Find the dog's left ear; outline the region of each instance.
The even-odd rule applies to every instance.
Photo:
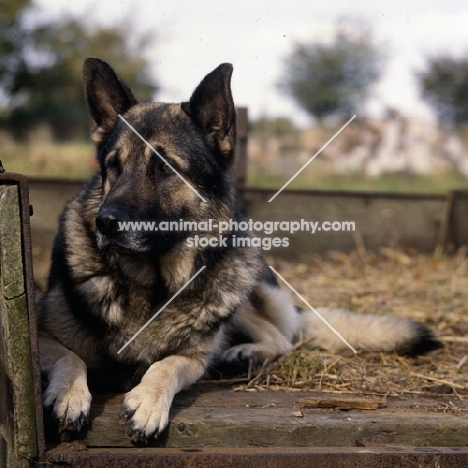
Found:
[[[231,64],[225,63],[219,66],[205,77],[195,90],[189,102],[182,103],[182,109],[195,120],[205,134],[207,139],[214,149],[219,151],[223,155],[229,157],[233,156],[236,136],[236,114],[230,85],[233,68]]]

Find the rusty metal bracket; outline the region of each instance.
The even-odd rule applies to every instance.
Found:
[[[193,449],[87,449],[71,444],[68,450],[62,448],[51,451],[48,455],[49,462],[61,464],[71,467],[104,468],[124,467],[139,468],[154,468],[163,466],[169,468],[197,467],[202,468],[269,468],[273,466],[277,468],[304,468],[308,467],[321,468],[339,467],[344,468],[388,468],[392,467],[407,468],[414,467],[437,468],[462,468],[467,466],[468,449],[442,448],[419,448],[403,447],[390,449],[382,447],[375,447],[362,449],[354,448],[271,448]]]

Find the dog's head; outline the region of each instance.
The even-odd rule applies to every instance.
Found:
[[[156,103],[139,103],[130,89],[107,63],[97,58],[87,58],[84,64],[85,95],[91,119],[92,137],[96,146],[102,181],[102,203],[96,218],[96,235],[99,248],[113,247],[127,252],[159,252],[167,250],[190,234],[186,232],[174,232],[122,230],[122,222],[196,221],[216,217],[229,218],[234,197],[233,170],[236,134],[236,115],[230,88],[232,69],[231,64],[223,64],[207,75],[196,88],[189,101],[178,104]]]

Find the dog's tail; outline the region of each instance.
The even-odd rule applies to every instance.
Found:
[[[344,349],[348,346],[334,331],[338,332],[353,348],[371,351],[394,351],[400,354],[413,355],[424,354],[442,347],[441,343],[430,329],[426,326],[408,319],[374,314],[356,314],[345,309],[325,307],[327,308],[317,308],[316,312],[331,326],[329,326],[313,311],[298,308],[300,326],[304,339],[308,340],[314,346],[327,350],[339,350]]]
[[[347,345],[342,338],[356,350],[395,352],[408,355],[419,355],[441,348],[442,344],[428,327],[408,319],[383,315],[354,313],[346,309],[329,307],[320,307],[314,311],[295,306],[289,292],[272,285],[263,284],[256,291],[257,305],[262,311],[262,315],[270,320],[287,340],[281,340],[277,337],[272,339],[280,353],[285,351],[285,346],[280,346],[283,341],[293,342],[299,338],[306,340],[312,346],[326,350],[338,350],[347,349]],[[266,341],[262,338],[253,341]]]

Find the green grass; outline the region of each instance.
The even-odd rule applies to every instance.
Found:
[[[445,193],[450,190],[468,188],[468,178],[457,171],[452,170],[427,176],[406,176],[395,174],[389,174],[376,178],[372,178],[359,174],[337,175],[327,171],[325,166],[318,164],[314,161],[314,166],[310,166],[295,178],[287,188],[292,189],[327,190],[373,191],[409,193]],[[269,173],[258,173],[253,168],[249,168],[248,187],[277,189],[283,186],[295,172],[288,174],[275,173],[272,169]]]
[[[89,142],[77,143],[38,143],[33,145],[24,143],[17,143],[6,139],[0,142],[0,159],[7,171],[20,173],[30,177],[62,178],[71,179],[86,179],[97,169],[94,146]],[[299,175],[294,180],[287,188],[294,189],[343,190],[353,190],[420,193],[445,193],[453,189],[468,188],[468,178],[453,170],[428,176],[413,176],[387,175],[377,178],[370,178],[360,174],[338,175],[332,173],[331,166],[325,161],[316,160]],[[268,172],[257,171],[253,160],[248,169],[248,187],[259,188],[279,189],[294,174],[295,168],[291,168],[288,173],[280,173],[273,168],[269,168]]]

